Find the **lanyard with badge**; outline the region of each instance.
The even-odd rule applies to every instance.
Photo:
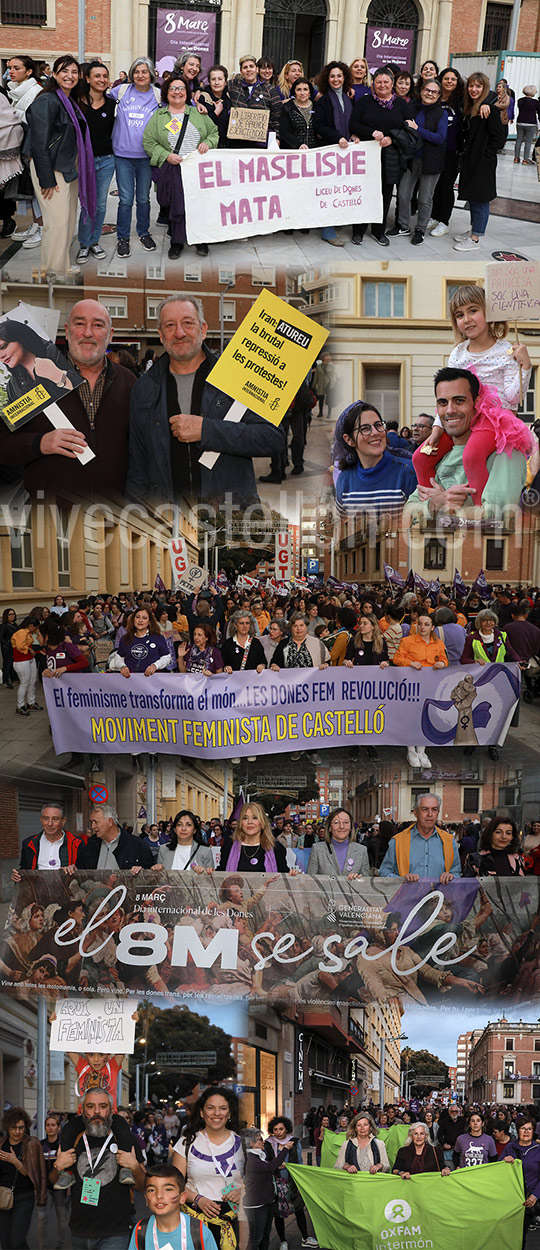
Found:
[[[222,1165],[220,1157],[215,1154],[206,1130],[204,1135],[215,1169],[216,1175],[221,1175],[227,1183],[222,1188],[222,1198],[226,1199],[231,1192],[238,1187],[229,1178],[235,1169],[234,1152],[232,1157],[224,1169]],[[233,1202],[228,1198],[229,1204],[234,1211],[238,1211],[238,1203]]]
[[[93,1161],[86,1134],[83,1134],[83,1140],[90,1169],[90,1175],[83,1178],[81,1198],[81,1202],[87,1205],[98,1206],[102,1181],[93,1175],[113,1135],[112,1130],[108,1135],[95,1160]],[[111,1152],[116,1153],[117,1149],[116,1143],[111,1146]]]

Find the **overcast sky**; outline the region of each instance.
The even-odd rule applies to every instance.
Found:
[[[402,1042],[402,1047],[409,1046],[414,1050],[426,1049],[440,1058],[450,1066],[456,1066],[457,1039],[459,1035],[473,1029],[482,1028],[489,1022],[497,1022],[504,1014],[511,1024],[522,1020],[526,1022],[537,1022],[540,1014],[540,1005],[531,1006],[523,1005],[516,1009],[504,1009],[498,1005],[493,1005],[490,1010],[470,1008],[463,1010],[448,1006],[440,1009],[434,1008],[406,1008],[402,1020],[402,1031],[407,1034],[408,1040]]]

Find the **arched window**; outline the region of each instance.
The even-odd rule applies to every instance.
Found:
[[[274,61],[278,72],[287,61],[297,58],[303,64],[305,72],[310,76],[317,74],[324,64],[326,21],[327,12],[325,0],[266,0],[262,49],[263,53]]]

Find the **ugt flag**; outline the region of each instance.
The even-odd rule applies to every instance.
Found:
[[[287,1166],[309,1211],[319,1244],[331,1250],[469,1250],[518,1250],[522,1240],[524,1192],[521,1162],[517,1161],[512,1165],[500,1162],[457,1170],[443,1178],[439,1173],[413,1175],[408,1182],[389,1174],[348,1173],[340,1170],[293,1165]]]

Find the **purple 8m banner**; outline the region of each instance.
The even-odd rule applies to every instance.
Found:
[[[208,69],[214,64],[215,50],[216,14],[212,13],[190,10],[158,8],[157,12],[156,29],[156,69],[160,78],[166,70],[172,70],[175,62],[183,53],[191,52],[201,58],[203,79],[207,75]]]
[[[410,68],[415,31],[398,28],[382,28],[369,25],[367,29],[365,52],[365,57],[371,72],[380,67],[386,65],[390,62],[407,72]]]

